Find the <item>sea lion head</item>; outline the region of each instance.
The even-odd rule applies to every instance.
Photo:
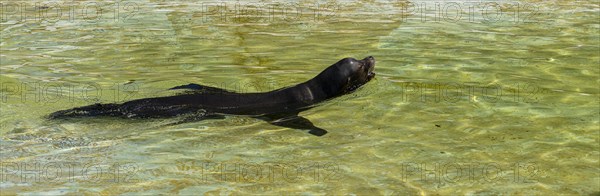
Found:
[[[375,61],[374,57],[370,56],[360,60],[352,58],[345,58],[332,65],[317,76],[325,93],[331,96],[337,96],[350,93],[354,91],[371,80],[371,79],[375,77],[374,69]]]

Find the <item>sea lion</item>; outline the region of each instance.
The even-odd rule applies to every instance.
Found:
[[[226,115],[246,115],[265,120],[271,124],[291,128],[308,130],[311,134],[321,136],[328,132],[315,126],[308,119],[298,116],[299,112],[309,109],[317,103],[333,98],[350,93],[371,80],[375,75],[374,71],[375,60],[371,55],[361,60],[357,60],[353,58],[345,58],[330,66],[315,77],[303,83],[268,92],[254,93],[238,93],[218,88],[196,84],[191,84],[174,87],[170,89],[188,89],[186,93],[172,96],[138,99],[119,104],[96,104],[55,112],[47,116],[52,119],[75,117],[106,116],[133,118],[144,118],[169,117],[190,114],[187,118],[177,124],[185,122],[207,119],[221,119]]]

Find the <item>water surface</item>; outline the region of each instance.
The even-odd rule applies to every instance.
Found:
[[[599,5],[592,1],[500,1],[488,3],[474,3],[463,1],[306,1],[177,2],[151,1],[73,1],[29,2],[2,1],[0,53],[2,91],[0,129],[1,194],[198,194],[352,194],[363,195],[548,194],[587,195],[599,191],[599,90]],[[330,132],[321,138],[301,131],[278,127],[247,117],[231,116],[224,120],[209,120],[172,126],[161,126],[178,119],[141,120],[105,118],[48,121],[44,116],[54,111],[95,103],[122,102],[139,98],[172,95],[167,88],[193,82],[244,92],[268,91],[306,81],[343,57],[363,58],[370,55],[377,59],[375,79],[352,94],[329,101],[300,114]]]

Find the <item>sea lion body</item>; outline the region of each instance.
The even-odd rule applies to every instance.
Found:
[[[305,110],[317,103],[352,92],[359,87],[370,81],[375,75],[373,71],[376,60],[371,56],[361,60],[350,58],[345,58],[330,66],[315,77],[303,83],[269,92],[251,93],[238,93],[218,88],[194,84],[179,86],[171,89],[185,89],[192,90],[187,93],[173,96],[139,99],[117,104],[97,104],[65,110],[54,112],[49,117],[53,119],[74,117],[97,116],[112,116],[132,118],[147,118],[179,116],[185,114],[197,114],[194,120],[200,120],[204,117],[213,117],[223,115],[247,115],[269,119],[273,124],[282,119],[296,119],[298,112]],[[280,124],[276,125],[285,126]]]
[[[150,98],[135,100],[123,103],[116,108],[127,117],[140,117],[144,118],[159,117],[167,117],[180,115],[186,112],[181,112],[173,113],[168,111],[175,109],[191,112],[200,111],[217,114],[244,115],[260,115],[285,112],[288,110],[299,109],[314,104],[316,100],[306,97],[302,94],[297,93],[292,89],[283,89],[272,92],[264,93],[209,93],[189,94],[167,97]]]

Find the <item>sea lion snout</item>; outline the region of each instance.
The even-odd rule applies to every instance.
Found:
[[[375,64],[375,58],[371,56],[367,57],[362,60],[366,63],[366,66],[370,67],[371,70],[374,66]]]
[[[370,80],[375,77],[375,73],[373,72],[375,65],[375,58],[372,56],[368,56],[362,60],[367,73],[367,80]]]

